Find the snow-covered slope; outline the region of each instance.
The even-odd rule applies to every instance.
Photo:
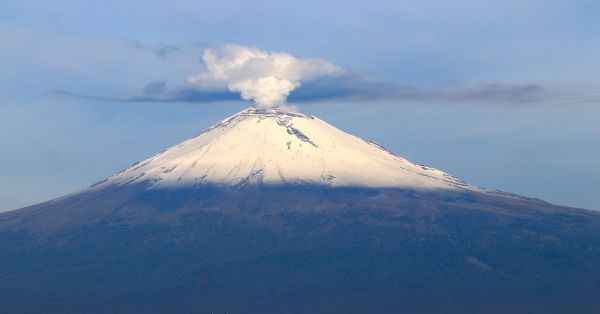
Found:
[[[419,189],[477,189],[439,170],[418,165],[393,154],[374,142],[368,142],[344,132],[313,116],[282,109],[263,109],[249,108],[216,124],[195,137],[191,138],[94,185],[92,189],[115,185],[149,183],[152,188],[180,187],[213,184],[227,186],[237,186],[249,184],[275,185],[286,184],[305,184],[338,187],[385,187]]]

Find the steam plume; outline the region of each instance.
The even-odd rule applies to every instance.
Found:
[[[202,58],[206,66],[205,70],[197,74],[188,76],[187,83],[205,89],[220,89],[225,88],[233,92],[240,92],[242,98],[246,100],[253,100],[259,107],[271,107],[285,104],[286,100],[290,93],[304,82],[323,76],[341,74],[341,69],[325,61],[316,59],[299,59],[287,53],[273,52],[266,52],[254,47],[248,47],[236,45],[226,45],[216,48],[205,48]]]

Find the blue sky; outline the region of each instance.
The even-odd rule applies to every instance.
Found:
[[[163,82],[172,87],[183,86],[186,77],[202,69],[200,57],[204,48],[221,44],[240,44],[289,53],[302,58],[320,58],[353,73],[347,80],[310,84],[296,91],[295,105],[355,135],[378,142],[410,160],[445,170],[472,184],[544,199],[557,204],[600,209],[600,76],[600,21],[596,18],[600,8],[598,1],[392,1],[153,1],[106,1],[93,3],[70,1],[4,1],[0,10],[0,162],[3,168],[0,184],[0,210],[8,210],[53,198],[82,188],[197,133],[209,125],[250,105],[241,101],[223,100],[202,103],[183,98],[149,102],[117,101],[139,96],[150,82]],[[95,96],[101,99],[70,96],[64,93]]]

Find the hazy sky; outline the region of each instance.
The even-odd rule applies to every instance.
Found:
[[[170,93],[185,89],[185,78],[204,69],[200,58],[204,48],[224,44],[237,44],[290,53],[300,58],[319,58],[346,70],[349,74],[342,79],[317,81],[293,92],[290,100],[303,111],[314,114],[346,131],[381,144],[412,161],[439,168],[473,184],[543,199],[561,205],[600,209],[600,25],[598,1],[507,0],[499,1],[285,1],[101,1],[93,3],[80,1],[3,1],[0,5],[0,191],[0,210],[14,209],[76,191],[195,134],[211,124],[250,105],[226,94],[205,95],[200,92]],[[159,87],[169,91],[167,101],[141,97]],[[78,97],[73,94],[98,97]]]

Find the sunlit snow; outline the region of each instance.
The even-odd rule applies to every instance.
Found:
[[[368,142],[340,130],[318,118],[285,109],[262,109],[250,108],[216,124],[198,135],[170,148],[159,154],[136,164],[95,186],[97,188],[115,184],[149,183],[154,188],[211,184],[230,186],[250,184],[274,185],[289,184],[305,184],[338,187],[384,187],[422,189],[476,189],[439,170],[415,164],[388,151],[376,143]]]

